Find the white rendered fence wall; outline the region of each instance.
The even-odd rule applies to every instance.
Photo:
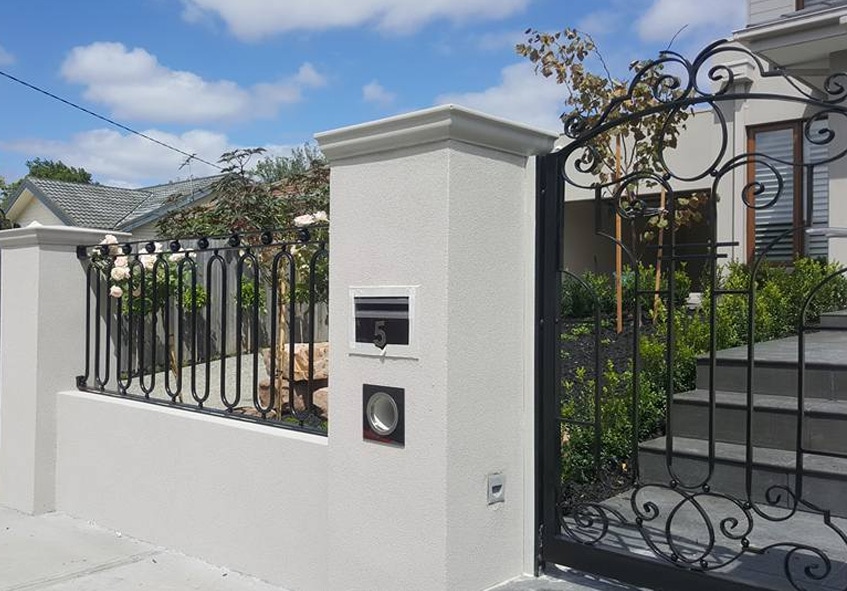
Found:
[[[85,275],[73,247],[100,241],[102,232],[62,228],[30,228],[0,234],[3,261],[0,360],[0,502],[29,512],[60,511],[269,581],[295,591],[479,591],[532,569],[535,549],[534,464],[534,155],[551,150],[555,136],[450,105],[318,136],[333,166],[330,278],[330,373],[329,438],[74,390],[74,377],[83,371]],[[351,286],[416,286],[418,351],[410,358],[361,356],[348,350]],[[406,391],[406,446],[394,447],[363,440],[362,401],[364,383],[401,387]],[[487,503],[487,474],[506,475],[505,503]]]

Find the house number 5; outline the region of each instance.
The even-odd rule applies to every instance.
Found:
[[[380,349],[384,349],[387,344],[387,335],[385,331],[385,320],[380,320],[374,322],[374,336],[373,343],[376,347]]]

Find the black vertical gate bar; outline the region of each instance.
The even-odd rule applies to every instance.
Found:
[[[537,213],[538,233],[536,258],[538,303],[536,333],[538,352],[536,359],[536,401],[541,413],[540,438],[538,451],[542,514],[540,518],[542,547],[547,544],[558,531],[556,515],[558,501],[556,492],[558,488],[557,458],[561,452],[552,448],[552,442],[556,441],[555,430],[559,428],[559,414],[556,404],[558,386],[555,382],[556,371],[552,370],[559,357],[556,353],[558,335],[558,308],[555,304],[559,299],[560,286],[558,272],[559,255],[558,251],[560,227],[557,202],[562,192],[556,154],[539,158],[537,169]]]

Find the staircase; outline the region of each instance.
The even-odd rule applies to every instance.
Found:
[[[834,329],[805,334],[806,366],[803,499],[840,517],[847,517],[847,459],[835,458],[819,453],[847,454],[847,311],[822,315],[821,326]],[[770,486],[783,485],[795,491],[797,422],[798,338],[791,337],[755,345],[753,423],[753,499],[762,502]],[[715,425],[715,473],[709,482],[712,492],[746,498],[746,390],[747,346],[718,352],[715,376],[716,400]],[[673,469],[684,484],[695,484],[703,480],[708,472],[709,358],[698,360],[696,390],[676,395],[672,405]],[[639,457],[642,482],[668,484],[671,479],[666,464],[667,436],[641,443]]]

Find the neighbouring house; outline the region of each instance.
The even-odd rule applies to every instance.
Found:
[[[156,237],[156,222],[168,213],[184,207],[206,203],[212,198],[212,185],[223,175],[218,175],[134,189],[130,189],[96,184],[86,184],[27,177],[15,195],[11,195],[6,216],[14,223],[24,226],[36,222],[42,225],[74,226],[116,231],[130,232],[135,240],[148,240]]]
[[[847,228],[847,201],[828,198],[847,189],[847,161],[837,157],[847,149],[847,119],[801,101],[785,100],[786,96],[801,97],[803,92],[822,100],[832,99],[826,88],[828,77],[847,70],[847,0],[748,0],[748,24],[731,38],[740,50],[718,53],[699,70],[700,83],[708,84],[706,74],[712,66],[723,66],[733,73],[734,83],[728,93],[753,93],[761,96],[750,100],[716,101],[713,106],[699,104],[679,138],[678,148],[667,152],[671,168],[685,178],[706,170],[727,142],[720,166],[746,153],[760,153],[771,166],[760,163],[736,166],[721,177],[716,189],[719,198],[717,210],[718,241],[728,244],[724,254],[733,259],[745,261],[791,227]],[[564,253],[566,266],[577,274],[587,269],[614,272],[614,249],[609,240],[595,235],[594,192],[566,186]],[[767,259],[786,263],[799,254],[847,262],[847,240],[830,240],[826,235],[798,231],[779,239]],[[707,175],[691,182],[671,181],[675,192],[711,190],[713,178]],[[756,208],[745,207],[742,197],[746,188],[757,182],[766,188],[756,198]],[[677,240],[681,243],[701,242],[709,230],[693,227]],[[609,208],[600,212],[604,229],[613,226],[613,211]],[[772,207],[762,207],[776,196],[777,176],[783,179],[782,195]],[[782,67],[781,75],[761,75],[759,63],[767,74],[776,74],[775,65]],[[832,142],[823,141],[829,128],[835,133]],[[763,98],[765,94],[781,96],[773,99]],[[840,77],[831,82],[845,84]],[[837,90],[835,83],[828,90]]]
[[[844,151],[847,137],[847,122],[843,116],[830,113],[815,117],[820,110],[801,103],[749,101],[735,109],[736,141],[746,142],[746,150],[803,162],[807,166],[795,167],[777,162],[772,162],[786,182],[786,191],[792,191],[796,198],[783,200],[775,207],[760,211],[750,210],[736,220],[736,235],[743,237],[742,244],[746,256],[767,241],[774,239],[779,230],[802,224],[817,227],[847,227],[847,201],[828,197],[840,194],[847,185],[847,163],[837,156]],[[826,92],[837,88],[826,81],[834,74],[847,71],[847,0],[748,0],[748,26],[734,33],[735,41],[771,64],[778,64],[789,77],[821,99],[832,99],[836,96]],[[799,232],[778,244],[774,256],[786,260],[796,253],[847,262],[847,243]],[[741,61],[734,64],[743,74],[740,83],[747,84],[752,92],[791,93],[794,89],[783,77],[763,78],[753,64]],[[745,180],[767,182],[774,173],[758,165],[755,170],[748,171]],[[826,129],[831,129],[835,134],[832,142],[812,141],[822,139]],[[813,166],[808,165],[830,159],[835,161]],[[833,82],[843,85],[844,79],[839,77]]]

